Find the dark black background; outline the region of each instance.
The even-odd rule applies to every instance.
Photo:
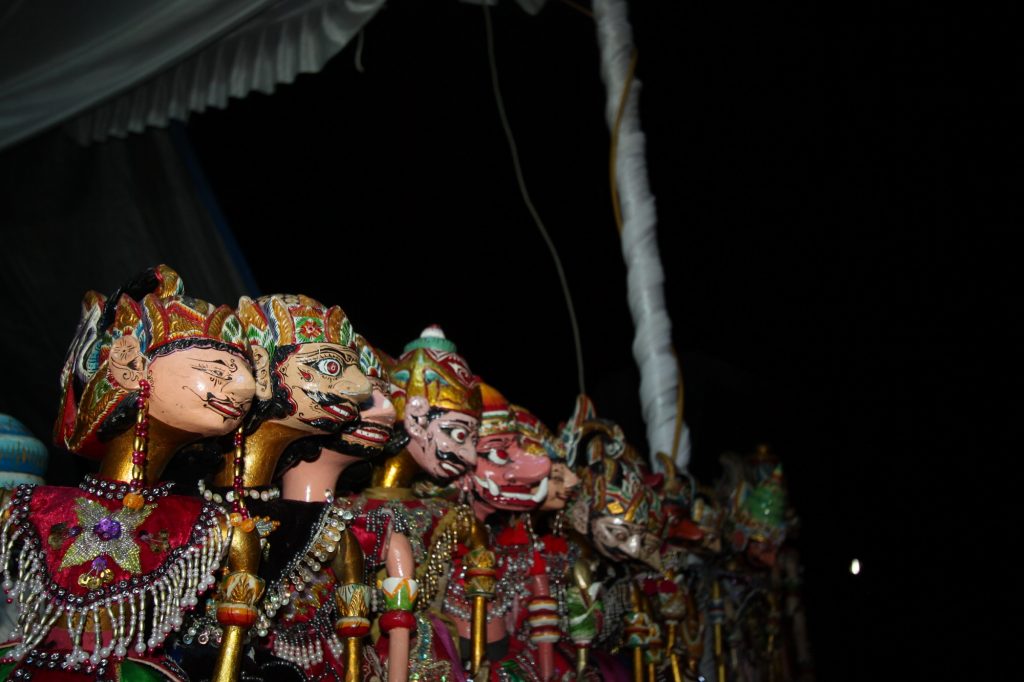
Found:
[[[1011,533],[995,533],[1013,513],[1017,480],[1010,469],[1021,435],[1019,283],[1021,143],[1017,110],[1021,62],[1015,9],[990,7],[963,14],[924,4],[714,3],[633,2],[632,10],[650,184],[657,201],[659,240],[675,346],[681,359],[696,475],[709,481],[718,475],[717,456],[767,441],[781,457],[797,514],[811,638],[819,680],[976,675],[997,671],[1011,631],[997,626],[989,607],[1009,603]],[[554,426],[569,415],[578,388],[570,326],[552,262],[519,194],[491,88],[482,8],[455,2],[393,2],[367,25],[359,72],[353,43],[317,74],[192,118],[184,130],[258,284],[258,293],[300,292],[345,308],[358,331],[393,355],[428,323],[439,322],[483,378]],[[605,97],[593,20],[567,3],[551,0],[536,18],[507,1],[492,10],[500,82],[530,193],[562,257],[581,328],[587,387],[601,414],[620,421],[633,442],[644,443],[625,277],[610,201]],[[848,574],[853,557],[864,564],[861,576]]]
[[[995,670],[1000,630],[978,631],[1004,561],[970,558],[1011,505],[997,491],[1020,431],[1021,401],[1014,391],[1021,331],[1016,313],[1018,260],[1010,232],[1018,225],[1019,134],[1009,126],[1006,107],[1016,99],[1008,15],[962,17],[932,9],[879,4],[826,10],[807,2],[771,3],[764,7],[662,2],[632,4],[644,131],[673,331],[685,378],[687,420],[693,432],[693,470],[706,480],[718,476],[717,455],[768,441],[782,458],[798,514],[813,649],[820,679],[862,679],[866,675]],[[567,416],[576,390],[573,345],[553,266],[519,196],[491,90],[482,13],[476,6],[394,3],[367,27],[360,75],[352,46],[319,73],[268,97],[254,96],[192,120],[187,131],[265,292],[301,290],[344,307],[367,337],[394,353],[425,324],[440,321],[480,375],[553,425]],[[622,263],[608,195],[608,134],[593,21],[564,3],[552,2],[534,19],[505,2],[493,12],[500,81],[530,192],[563,258],[581,326],[588,387],[602,413],[622,422],[635,442],[643,440]],[[854,557],[863,563],[861,576],[847,572]]]

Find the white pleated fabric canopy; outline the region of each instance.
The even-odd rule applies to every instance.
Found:
[[[52,126],[74,119],[71,126],[81,142],[141,131],[147,126],[165,126],[170,119],[186,120],[190,112],[225,106],[230,97],[243,97],[253,91],[271,93],[279,83],[289,83],[299,74],[317,71],[346,45],[384,4],[384,0],[106,0],[100,4],[73,0],[13,0],[0,13],[0,150]]]
[[[186,121],[190,113],[226,106],[230,98],[241,98],[254,91],[271,94],[279,84],[292,82],[299,74],[315,72],[350,42],[383,5],[385,0],[105,0],[101,3],[78,0],[9,0],[0,13],[0,150],[56,125],[66,124],[82,144],[142,131],[148,126],[165,127],[170,119]],[[634,354],[641,371],[641,399],[651,453],[664,452],[685,469],[689,459],[689,433],[677,414],[678,364],[671,347],[671,325],[663,302],[663,276],[655,233],[654,200],[647,187],[644,140],[638,121],[637,84],[627,98],[618,141],[616,177],[622,200],[624,256],[629,267],[628,284],[630,306],[636,326]],[[602,58],[602,73],[608,89],[608,121],[613,128],[633,42],[625,0],[595,0],[594,7]],[[537,14],[546,0],[515,0],[526,13]],[[460,0],[469,3],[495,5],[498,0]]]

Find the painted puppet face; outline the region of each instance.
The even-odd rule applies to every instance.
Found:
[[[552,462],[547,496],[541,507],[541,511],[556,511],[564,509],[569,501],[574,495],[580,483],[579,477],[563,462]]]
[[[635,560],[646,564],[657,570],[661,569],[660,549],[661,541],[657,535],[650,533],[644,525],[625,521],[621,516],[601,515],[591,521],[592,537],[598,550],[607,557],[617,561],[626,560]]]
[[[345,452],[371,457],[381,452],[391,437],[396,416],[395,408],[388,397],[389,391],[385,381],[375,378],[371,378],[372,391],[371,398],[360,406],[359,421],[341,435],[341,439],[347,446]]]
[[[514,511],[523,511],[536,508],[547,498],[549,485],[548,476],[551,470],[551,462],[541,444],[515,433],[498,433],[481,438],[477,446],[478,459],[473,478],[473,487],[476,497],[485,508]]]
[[[148,369],[148,377],[152,387],[149,403],[149,415],[173,427],[206,437],[226,434],[237,428],[249,410],[255,391],[255,382],[249,365],[236,354],[222,350],[195,347],[181,349],[152,359]]]
[[[336,433],[347,423],[359,418],[359,405],[371,399],[372,389],[370,382],[359,368],[357,353],[351,348],[338,344],[317,342],[298,345],[276,368],[278,379],[289,394],[289,401],[293,407],[291,414],[277,421],[302,431]]]
[[[476,463],[476,450],[479,421],[470,415],[455,411],[445,411],[438,413],[427,413],[417,418],[414,409],[407,408],[405,426],[410,438],[407,448],[421,469],[435,479],[450,480],[462,475]],[[418,399],[410,401],[410,408]]]

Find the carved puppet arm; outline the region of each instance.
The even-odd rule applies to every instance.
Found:
[[[554,678],[554,645],[560,638],[558,608],[556,600],[551,597],[549,580],[546,570],[546,563],[540,555],[535,553],[534,566],[531,572],[531,596],[527,606],[531,640],[535,643],[538,649],[538,664],[542,679],[546,682]]]
[[[404,682],[408,679],[410,631],[415,627],[415,618],[412,614],[419,588],[414,578],[415,566],[412,549],[408,539],[403,533],[392,531],[386,544],[386,570],[388,576],[383,585],[386,610],[380,620],[382,630],[386,629],[389,637],[388,648],[388,682]]]

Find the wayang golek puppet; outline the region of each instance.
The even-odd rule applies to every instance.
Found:
[[[282,498],[313,503],[332,501],[340,479],[352,464],[372,462],[382,454],[393,433],[396,411],[390,400],[391,386],[388,372],[379,352],[357,333],[354,341],[359,352],[358,361],[360,370],[371,383],[371,400],[359,405],[359,418],[344,425],[340,431],[332,435],[303,441],[301,447],[287,450],[278,467],[281,493]]]
[[[595,593],[580,559],[577,545],[569,543],[564,531],[564,511],[579,485],[579,478],[573,470],[562,440],[554,436],[539,419],[524,410],[516,410],[517,426],[527,442],[537,443],[551,464],[546,495],[537,508],[522,518],[529,524],[528,531],[535,540],[535,566],[532,572],[537,576],[531,582],[531,597],[519,617],[511,645],[512,654],[517,649],[536,649],[535,659],[543,679],[564,679],[585,672],[585,667],[578,668],[579,656],[565,653],[559,646],[567,636],[580,633],[578,613],[570,611],[570,597],[582,596],[581,588],[589,600]],[[550,665],[546,658],[549,649],[551,653]],[[533,530],[537,528],[543,529],[539,536]]]
[[[376,645],[381,659],[387,663],[389,681],[396,682],[406,673],[421,680],[465,679],[460,655],[443,623],[431,612],[441,584],[459,546],[468,547],[473,572],[472,585],[473,614],[472,635],[478,655],[470,663],[474,673],[482,662],[485,605],[492,595],[495,572],[493,554],[487,549],[485,528],[475,520],[468,505],[439,498],[419,499],[412,490],[415,481],[445,484],[470,471],[476,462],[476,445],[481,409],[479,382],[455,346],[437,326],[431,326],[409,344],[389,368],[392,390],[391,399],[397,414],[395,435],[387,447],[385,460],[375,468],[370,486],[360,493],[334,502],[356,516],[351,528],[359,537],[371,567],[385,569],[381,580],[384,613],[378,619],[381,636]],[[408,650],[410,630],[415,630],[414,648]]]
[[[363,563],[358,544],[346,527],[348,516],[328,505],[318,520],[315,533],[304,532],[301,537],[308,538],[308,555],[279,575],[260,574],[260,562],[263,546],[291,536],[278,530],[275,538],[269,519],[251,515],[247,507],[264,503],[263,492],[268,492],[280,458],[286,447],[299,439],[336,433],[359,416],[359,405],[371,399],[372,385],[359,367],[353,327],[339,306],[329,308],[304,295],[276,294],[254,300],[242,296],[237,307],[256,376],[256,398],[244,432],[211,487],[230,497],[231,518],[239,531],[233,535],[227,563],[228,571],[218,587],[215,615],[220,627],[220,648],[212,678],[216,682],[238,679],[247,634],[254,624],[257,636],[266,636],[275,611],[296,598],[315,595],[319,571],[312,568],[330,564],[338,581],[337,591],[363,591]],[[346,649],[359,649],[359,636],[346,630],[345,623],[336,623]],[[359,670],[347,669],[345,675],[358,676]],[[325,656],[336,652],[317,652]]]
[[[535,449],[547,457],[551,463],[546,496],[532,512],[523,515],[498,535],[497,552],[512,543],[500,543],[501,533],[511,532],[527,535],[534,549],[527,596],[513,603],[512,616],[509,620],[511,636],[508,655],[492,665],[492,678],[503,681],[526,679],[583,679],[594,674],[588,660],[588,648],[600,626],[601,610],[599,596],[600,584],[593,581],[589,560],[581,543],[565,531],[564,510],[580,483],[568,455],[573,452],[581,410],[585,411],[590,402],[581,395],[576,412],[563,429],[558,439],[534,415],[514,405],[509,407],[526,450]]]
[[[660,552],[664,522],[660,499],[653,489],[648,473],[635,450],[627,444],[620,428],[611,422],[593,418],[584,423],[578,440],[576,457],[581,478],[581,492],[571,510],[570,517],[576,532],[585,533],[598,552],[610,561],[603,564],[608,571],[614,568],[623,572],[606,582],[604,597],[605,614],[604,628],[597,641],[616,647],[621,646],[632,650],[634,681],[640,682],[659,661],[661,639],[658,625],[652,618],[652,608],[640,585],[645,573],[660,577],[662,569]],[[611,660],[598,661],[600,666],[613,665]],[[614,674],[606,670],[604,676]]]
[[[676,611],[683,609],[682,618],[669,618],[667,643],[674,677],[679,658],[685,659],[681,673],[687,680],[696,680],[700,676],[725,682],[724,625],[724,608],[717,573],[725,560],[723,539],[725,514],[714,489],[687,478],[690,491],[677,507],[686,507],[684,515],[667,519],[666,545],[670,554],[682,560],[665,559],[666,573],[677,584]],[[712,648],[706,652],[707,629],[711,630]],[[674,474],[672,463],[665,461],[665,467],[670,479]],[[671,479],[665,487],[672,488]]]
[[[556,510],[553,532],[544,537],[546,552],[555,557],[564,554],[565,558],[558,563],[571,565],[570,571],[556,569],[554,573],[566,575],[559,602],[567,628],[567,634],[575,651],[575,672],[577,681],[597,674],[590,659],[591,646],[603,627],[604,609],[602,598],[603,583],[593,577],[598,563],[592,545],[580,531],[565,528],[565,520],[569,515],[578,495],[582,480],[576,470],[576,459],[586,426],[595,416],[593,404],[585,394],[577,397],[574,413],[561,429],[557,452],[565,457],[564,462],[553,461],[552,488],[556,493],[556,501],[547,501],[540,511]],[[566,493],[558,496],[559,487],[557,477],[562,471],[564,478],[561,483]]]
[[[728,551],[713,586],[719,598],[716,604],[720,613],[716,620],[721,629],[728,658],[718,668],[725,668],[729,678],[747,682],[758,682],[778,675],[777,668],[786,663],[780,643],[781,627],[782,580],[776,560],[788,528],[785,487],[781,464],[768,447],[761,445],[745,458],[729,452],[720,458],[725,474],[717,489],[726,509],[725,534],[729,541]]]
[[[543,503],[547,495],[551,465],[543,445],[533,437],[538,420],[523,408],[511,405],[494,387],[482,384],[483,414],[477,446],[477,465],[469,476],[474,514],[481,524],[492,518],[490,544],[499,563],[494,599],[487,607],[487,658],[490,662],[492,679],[501,668],[499,661],[507,656],[510,635],[515,635],[518,626],[527,627],[527,600],[535,597],[534,612],[529,619],[539,627],[558,617],[551,601],[547,575],[542,561],[537,560],[536,539],[532,531],[529,514]],[[462,639],[467,641],[470,604],[466,594],[468,568],[460,561],[452,564],[443,608],[453,618]],[[537,630],[540,651],[538,664],[528,660],[526,664],[531,670],[544,669],[548,680],[553,673],[552,643],[557,637]],[[497,522],[496,511],[506,518],[506,523]]]
[[[217,506],[196,498],[171,494],[171,485],[158,483],[164,467],[182,445],[226,434],[239,427],[254,395],[253,376],[244,349],[241,326],[232,309],[185,296],[183,282],[172,269],[160,265],[133,279],[108,299],[93,291],[85,295],[80,323],[61,374],[62,400],[54,435],[57,444],[77,454],[100,460],[98,475],[86,477],[77,488],[23,486],[16,491],[0,533],[0,559],[8,598],[17,599],[21,612],[14,645],[4,651],[0,674],[13,679],[120,679],[130,676],[178,679],[180,671],[162,656],[161,644],[214,581],[230,534],[227,519]]]
[[[291,599],[274,612],[265,607],[265,619],[257,629],[269,631],[266,643],[256,654],[262,668],[280,682],[290,665],[296,679],[315,680],[353,678],[355,672],[374,669],[361,658],[362,648],[356,646],[355,636],[369,631],[368,609],[372,601],[368,585],[350,583],[339,590],[332,567],[322,563],[315,550],[323,519],[339,513],[333,506],[334,492],[341,476],[353,464],[379,455],[390,438],[396,413],[389,399],[390,387],[387,372],[375,350],[357,334],[353,340],[359,353],[359,368],[372,385],[372,398],[360,405],[359,418],[347,424],[335,434],[296,441],[285,450],[278,467],[282,493],[280,501],[262,505],[261,511],[280,518],[287,535],[269,546],[266,575],[292,577],[303,567],[313,578],[304,591],[297,594],[292,581]],[[391,539],[392,548],[400,546],[402,539],[396,536]],[[401,664],[392,675],[405,679]]]
[[[657,489],[661,496],[665,528],[661,553],[662,575],[650,577],[644,581],[643,588],[650,600],[657,620],[663,627],[665,637],[664,652],[667,662],[667,672],[673,682],[681,682],[685,679],[696,680],[699,675],[699,666],[704,646],[704,616],[698,607],[697,593],[703,573],[701,562],[690,550],[690,545],[700,539],[701,531],[690,516],[696,492],[696,483],[688,473],[677,468],[674,461],[663,452],[656,455],[661,461],[662,481]]]

